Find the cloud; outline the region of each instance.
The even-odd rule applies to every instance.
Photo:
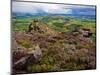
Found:
[[[12,5],[12,11],[15,12],[19,12],[30,13],[34,14],[41,13],[56,14],[79,14],[77,13],[82,14],[89,14],[87,13],[95,14],[95,7],[91,6],[85,6],[73,5],[69,5],[57,4],[53,4],[39,3],[24,2],[13,2]]]
[[[37,10],[33,4],[33,3],[20,2],[13,2],[12,5],[12,11],[15,12],[26,12],[33,13],[37,13]]]
[[[51,5],[45,4],[47,5],[42,5],[43,10],[47,13],[54,14],[68,14],[72,12],[72,10],[71,9],[67,9],[63,8],[63,5],[53,4],[52,5],[50,4]]]
[[[18,2],[13,2],[12,7],[13,7],[12,10],[14,12],[27,12],[35,14],[33,13],[39,13],[43,12],[53,14],[62,14],[71,13],[71,9],[67,9],[63,8],[63,5],[55,4],[46,4],[36,3],[32,3]]]

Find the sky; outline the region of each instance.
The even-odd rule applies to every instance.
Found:
[[[46,14],[74,14],[78,15],[76,14],[81,15],[95,15],[96,11],[95,13],[95,6],[86,6],[80,5],[82,6],[78,5],[71,5],[65,4],[67,5],[61,4],[55,4],[41,3],[26,2],[12,2],[12,12],[28,13],[35,14],[41,14],[39,13]]]

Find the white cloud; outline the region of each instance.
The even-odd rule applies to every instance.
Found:
[[[49,4],[51,5],[45,5],[43,6],[43,10],[48,13],[55,14],[60,14],[71,13],[73,11],[70,9],[65,9],[63,5],[53,4]]]
[[[30,3],[26,2],[28,3],[24,2],[13,2],[12,7],[12,11],[15,12],[27,12],[34,13],[38,13],[38,10],[41,10],[47,13],[49,13],[54,14],[52,13],[56,14],[60,14],[61,12],[61,14],[68,13],[70,12],[71,14],[71,9],[67,9],[63,8],[65,7],[65,5],[55,4],[50,4],[36,3]]]
[[[76,5],[78,6],[74,5],[70,5],[56,4],[50,4],[42,3],[38,3],[24,2],[13,2],[12,7],[12,11],[15,12],[27,12],[35,14],[33,13],[39,13],[43,12],[53,14],[68,14],[72,13],[72,9],[75,8],[93,8],[95,7],[88,6],[84,6]]]
[[[34,7],[32,3],[19,2],[13,2],[12,5],[12,11],[15,12],[32,12],[37,13],[37,11],[35,7],[35,5]]]

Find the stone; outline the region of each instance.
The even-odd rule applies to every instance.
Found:
[[[41,58],[42,52],[38,44],[34,47],[33,51],[32,49],[27,53],[28,55],[33,54],[35,59],[38,59],[40,56]]]

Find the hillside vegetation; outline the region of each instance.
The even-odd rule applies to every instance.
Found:
[[[96,27],[95,20],[78,18],[73,17],[57,16],[44,16],[42,17],[38,17],[34,19],[30,18],[20,18],[14,17],[12,20],[12,43],[13,67],[13,72],[16,73],[29,73],[44,72],[61,71],[65,71],[82,70],[95,69],[96,67]]]

